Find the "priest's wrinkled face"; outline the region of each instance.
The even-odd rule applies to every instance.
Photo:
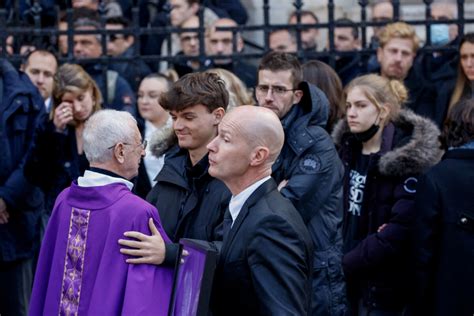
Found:
[[[126,179],[131,179],[138,175],[138,171],[141,159],[146,155],[145,151],[147,143],[142,141],[140,133],[136,124],[134,123],[133,129],[134,131],[132,141],[128,143],[124,143],[124,155],[125,159],[122,167],[123,169],[122,174]]]

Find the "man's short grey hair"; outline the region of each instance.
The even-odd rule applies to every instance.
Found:
[[[86,17],[81,17],[74,21],[74,29],[85,28],[91,28],[96,29],[98,33],[101,28],[101,26],[100,22],[90,18]],[[101,35],[99,34],[92,34],[90,35],[94,35],[99,43],[101,42]]]
[[[86,121],[83,134],[83,146],[86,157],[90,163],[103,163],[109,161],[113,156],[113,150],[109,148],[119,143],[133,142],[134,132],[134,128],[136,125],[136,121],[129,112],[106,109],[108,110],[101,110],[95,113]]]

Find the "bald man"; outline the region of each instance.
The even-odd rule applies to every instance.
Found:
[[[271,110],[262,107],[242,106],[236,108],[224,117],[218,128],[218,135],[208,144],[209,156],[209,174],[223,181],[233,194],[223,222],[223,242],[213,290],[212,308],[215,315],[310,315],[312,256],[312,246],[310,237],[302,218],[290,202],[280,194],[274,181],[271,177],[271,167],[279,154],[284,142],[284,132],[279,119]]]

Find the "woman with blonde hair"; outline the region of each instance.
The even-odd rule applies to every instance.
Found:
[[[243,81],[239,79],[236,75],[229,71],[221,68],[214,68],[206,71],[211,72],[216,74],[224,81],[226,86],[229,93],[229,102],[228,106],[227,111],[234,107],[242,105],[250,105],[254,103],[251,94]]]
[[[350,82],[346,88],[346,117],[337,124],[333,133],[333,137],[345,166],[344,191],[344,209],[343,232],[344,246],[343,267],[347,282],[347,291],[351,315],[401,315],[407,304],[411,287],[410,280],[409,239],[413,216],[417,177],[428,168],[436,163],[440,157],[438,141],[439,130],[432,122],[402,107],[407,98],[407,90],[401,82],[371,74],[359,77]]]
[[[53,106],[49,118],[37,132],[37,141],[28,158],[25,168],[25,174],[31,182],[41,187],[45,194],[46,208],[48,214],[52,209],[57,195],[88,168],[89,164],[83,151],[83,145],[82,134],[85,122],[90,116],[101,108],[102,97],[97,85],[81,66],[74,64],[64,64],[59,69],[55,78],[53,93]]]

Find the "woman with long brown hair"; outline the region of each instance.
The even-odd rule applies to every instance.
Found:
[[[85,122],[90,116],[101,108],[102,96],[96,84],[80,65],[72,64],[64,64],[59,69],[55,79],[55,85],[53,91],[53,106],[49,118],[38,131],[36,145],[31,152],[25,167],[25,174],[32,182],[41,187],[45,194],[46,208],[47,213],[52,210],[57,195],[88,168],[89,164],[83,151],[82,134]]]
[[[454,105],[463,100],[474,98],[474,33],[467,33],[461,38],[459,46],[459,60],[456,81],[452,80],[445,82],[439,87],[437,89],[438,93],[435,106],[436,112],[436,117],[434,119],[440,128],[443,126],[443,123]]]
[[[326,130],[330,134],[338,120],[344,117],[343,108],[344,110],[344,95],[342,83],[336,72],[328,65],[323,62],[317,60],[313,60],[302,64],[303,74],[303,80],[312,84],[322,90],[328,99],[330,107],[329,110],[329,118],[326,126]]]
[[[448,111],[457,103],[462,99],[467,99],[474,98],[474,33],[466,33],[461,40],[459,52],[460,58],[458,70],[458,74],[456,82],[453,93],[450,100],[449,105]]]

